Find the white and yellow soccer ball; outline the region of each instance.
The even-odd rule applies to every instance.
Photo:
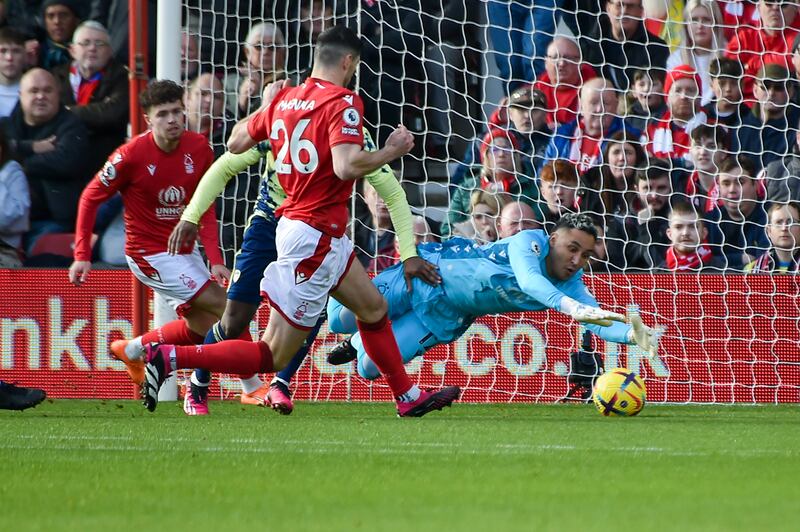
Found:
[[[592,396],[597,409],[605,416],[635,416],[644,408],[646,400],[646,387],[640,376],[626,368],[613,368],[597,378],[594,386]]]

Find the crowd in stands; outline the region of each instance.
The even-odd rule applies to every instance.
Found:
[[[423,6],[421,0],[401,0],[390,4],[363,0],[359,19],[365,47],[358,76],[367,119],[379,144],[397,123],[422,123],[416,156],[449,163],[449,205],[442,221],[417,217],[414,225],[420,242],[461,236],[484,244],[529,228],[550,229],[565,212],[592,214],[601,237],[589,268],[593,272],[797,272],[800,267],[800,89],[800,16],[797,3],[778,0],[682,0],[646,3],[641,0],[532,0],[501,1],[447,0]],[[125,141],[128,125],[127,16],[117,0],[0,0],[0,267],[59,264],[46,236],[73,232],[79,194],[116,146]],[[188,130],[205,134],[219,157],[234,123],[259,107],[263,85],[286,77],[298,83],[310,66],[315,36],[336,22],[355,22],[337,3],[312,0],[242,3],[236,27],[221,23],[225,13],[211,11],[213,1],[187,3],[181,49]],[[366,202],[354,216],[355,241],[362,264],[378,272],[399,258],[388,212],[375,192],[366,184],[361,192]],[[219,202],[222,244],[229,267],[258,191],[260,169],[254,168],[231,180]],[[95,260],[124,265],[121,200],[112,197],[98,216]],[[469,102],[485,100],[467,73],[479,73],[487,60],[495,63],[506,96],[491,113],[459,127],[459,120],[473,116]]]

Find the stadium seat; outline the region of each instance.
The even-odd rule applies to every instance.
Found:
[[[30,257],[47,254],[52,255],[56,255],[72,259],[74,248],[74,233],[50,233],[42,236],[37,240],[30,254]],[[91,240],[92,247],[98,239],[98,234],[93,234]]]

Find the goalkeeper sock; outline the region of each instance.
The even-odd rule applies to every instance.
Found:
[[[256,391],[263,386],[263,382],[257,375],[251,374],[249,376],[243,375],[239,375],[242,387],[244,393],[250,394]]]
[[[148,332],[142,336],[141,340],[144,345],[155,342],[163,344],[178,345],[188,346],[203,343],[203,336],[189,329],[187,322],[181,318],[167,323],[160,327]]]
[[[384,376],[394,396],[400,400],[406,394],[419,396],[418,392],[405,371],[400,353],[387,315],[384,315],[378,322],[370,324],[357,320],[357,324],[365,351]]]
[[[271,372],[273,367],[273,358],[269,346],[263,342],[250,342],[239,340],[230,340],[220,343],[205,345],[175,347],[176,359],[178,368],[190,368],[201,367],[213,372],[218,372],[250,375],[263,372]]]

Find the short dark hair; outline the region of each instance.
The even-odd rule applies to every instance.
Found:
[[[315,51],[315,61],[323,65],[330,66],[337,64],[343,57],[349,54],[360,57],[362,50],[362,42],[355,32],[343,24],[339,24],[321,33],[317,39]]]
[[[655,80],[659,81],[664,85],[666,78],[666,72],[662,69],[654,69],[648,70],[642,69],[638,69],[634,71],[633,77],[634,83],[639,81],[641,79],[648,78],[651,80]]]
[[[700,213],[692,203],[683,201],[681,201],[674,204],[671,211],[669,216],[671,220],[673,215],[696,216],[701,224],[703,222],[703,218]]]
[[[177,101],[183,101],[184,91],[182,87],[173,81],[169,80],[153,80],[148,85],[146,89],[139,95],[140,105],[146,114],[152,107]]]
[[[719,171],[720,174],[725,173],[729,173],[734,170],[741,169],[742,173],[752,179],[756,178],[758,171],[756,164],[749,158],[741,154],[739,154],[734,157],[729,157],[720,164]]]
[[[720,78],[722,77],[740,79],[744,75],[742,64],[737,60],[720,57],[717,57],[711,60],[709,68],[709,75],[713,78]]]
[[[728,145],[728,135],[724,128],[719,126],[714,126],[706,124],[700,124],[691,131],[690,136],[692,141],[698,144],[705,138],[710,138],[714,140],[718,149],[725,149]]]
[[[578,229],[592,236],[596,240],[598,237],[598,233],[593,219],[588,214],[582,213],[568,213],[561,216],[554,227],[553,232],[555,232],[562,228],[571,229]]]
[[[648,181],[664,177],[671,178],[671,174],[672,168],[669,160],[658,158],[651,158],[643,168],[636,173],[636,181]]]
[[[20,46],[24,46],[26,41],[25,35],[18,30],[9,26],[5,26],[7,27],[0,28],[0,43],[7,44],[15,44]]]

